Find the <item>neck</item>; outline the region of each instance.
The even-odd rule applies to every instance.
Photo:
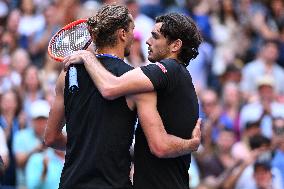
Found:
[[[181,63],[179,59],[178,58],[177,54],[170,54],[165,58],[168,59],[174,59],[175,60],[179,63]]]
[[[119,58],[124,59],[124,48],[112,47],[106,47],[98,49],[97,49],[96,53],[99,54],[108,54],[119,57]]]

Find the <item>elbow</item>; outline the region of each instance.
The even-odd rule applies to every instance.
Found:
[[[166,158],[170,157],[168,155],[168,151],[165,145],[157,144],[159,145],[150,145],[150,150],[153,155],[159,158]]]
[[[113,88],[109,87],[110,88],[104,87],[101,91],[101,93],[103,97],[104,98],[108,100],[114,100],[116,97],[115,90],[114,92]]]
[[[117,77],[113,79],[112,82],[108,82],[103,84],[99,89],[103,97],[108,100],[113,100],[123,95],[121,94],[120,93],[122,86],[122,80],[121,82],[120,78]]]

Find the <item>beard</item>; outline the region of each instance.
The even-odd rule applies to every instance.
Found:
[[[163,56],[157,56],[156,54],[156,57],[153,53],[152,56],[148,55],[148,60],[153,63],[161,61],[163,59],[165,59],[161,57]]]
[[[148,56],[148,60],[153,63],[157,62],[156,61],[156,60]]]

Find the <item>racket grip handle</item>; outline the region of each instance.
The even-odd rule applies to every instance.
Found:
[[[78,85],[77,74],[77,70],[75,66],[71,66],[69,69],[69,89],[72,93],[78,91],[79,87]]]

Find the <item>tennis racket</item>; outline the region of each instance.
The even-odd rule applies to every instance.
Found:
[[[87,19],[81,19],[70,23],[58,31],[51,39],[48,46],[48,53],[51,57],[52,58],[57,61],[62,62],[65,57],[72,54],[75,51],[87,49],[91,42],[91,37],[88,28]],[[77,91],[79,88],[77,77],[77,70],[75,66],[71,65],[68,70],[69,74],[69,89],[72,93],[73,92]]]

